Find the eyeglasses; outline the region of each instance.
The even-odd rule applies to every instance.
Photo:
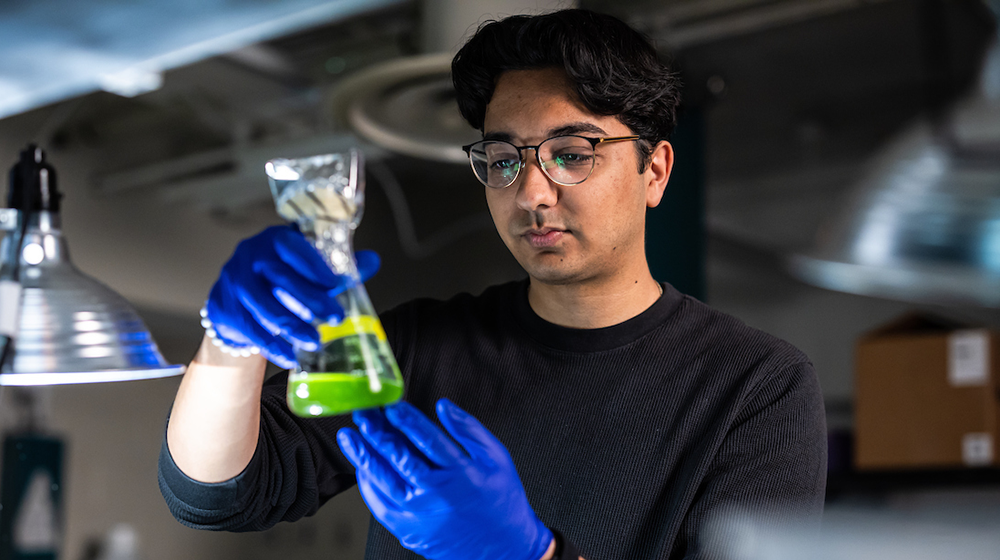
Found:
[[[586,180],[594,170],[596,145],[601,144],[640,140],[638,135],[616,137],[594,138],[572,135],[566,135],[549,138],[535,146],[516,146],[510,142],[495,140],[484,140],[462,147],[469,157],[476,176],[487,187],[500,189],[511,185],[517,178],[520,171],[526,164],[522,150],[534,149],[539,167],[548,178],[559,185],[568,186],[579,184]]]

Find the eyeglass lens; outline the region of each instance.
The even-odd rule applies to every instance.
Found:
[[[594,149],[590,142],[584,138],[572,136],[562,136],[548,139],[537,147],[537,157],[541,164],[542,171],[555,182],[564,185],[571,185],[581,183],[589,177],[594,165]],[[522,165],[521,155],[517,147],[507,142],[486,140],[473,145],[469,153],[473,168],[481,182],[492,188],[503,188],[513,183]]]

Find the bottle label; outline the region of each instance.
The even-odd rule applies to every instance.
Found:
[[[959,330],[950,335],[948,341],[948,378],[951,385],[958,387],[985,386],[988,382],[990,377],[990,336],[986,330]]]

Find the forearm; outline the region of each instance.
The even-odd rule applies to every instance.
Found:
[[[544,556],[539,560],[551,560],[555,554],[556,546],[556,540],[553,538]]]
[[[257,354],[247,358],[230,356],[218,350],[206,336],[184,376],[175,399],[167,430],[167,443],[171,456],[179,469],[192,479],[208,483],[225,481],[238,475],[249,463],[255,451],[259,434],[261,389],[267,360]]]
[[[552,560],[555,555],[557,543],[554,537],[553,539],[544,555],[540,560]],[[576,560],[585,560],[581,555]],[[570,560],[564,558],[562,560]]]

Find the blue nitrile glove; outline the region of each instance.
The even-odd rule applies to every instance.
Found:
[[[411,404],[401,402],[387,407],[384,413],[376,408],[354,412],[354,420],[361,432],[345,427],[338,432],[338,444],[356,469],[359,489],[373,516],[409,549],[431,560],[537,560],[544,555],[553,539],[553,534],[537,517],[530,506],[512,461],[505,447],[476,419],[446,399],[437,402],[437,416],[454,441]]]
[[[326,321],[340,321],[344,313],[333,297],[349,286],[347,279],[334,273],[319,253],[297,229],[288,225],[270,227],[240,243],[221,271],[218,279],[212,288],[206,306],[207,315],[218,338],[230,346],[238,347],[257,346],[265,357],[280,367],[291,368],[295,366],[295,347],[314,351],[319,345],[318,333],[312,323],[314,317]],[[368,280],[379,268],[379,257],[372,251],[358,251],[355,255],[362,281]]]

